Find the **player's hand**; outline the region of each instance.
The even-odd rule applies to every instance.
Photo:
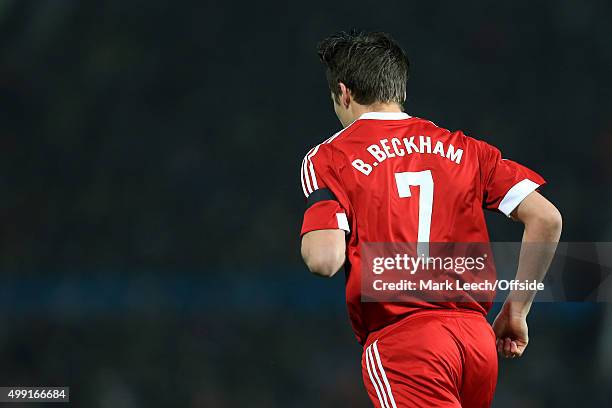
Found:
[[[500,356],[508,358],[520,357],[524,352],[528,343],[528,328],[526,320],[526,314],[520,312],[512,311],[510,304],[505,304],[493,323],[493,327],[496,337],[496,344],[497,350]]]

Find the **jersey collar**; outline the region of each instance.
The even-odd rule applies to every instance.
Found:
[[[407,119],[411,117],[403,112],[368,112],[361,115],[358,119],[364,119],[387,120],[398,120]]]

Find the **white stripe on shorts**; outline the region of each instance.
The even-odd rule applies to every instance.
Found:
[[[375,362],[372,351],[373,343],[366,350],[366,362],[370,379],[374,387],[380,402],[381,408],[391,408],[388,401],[387,394],[377,371],[377,365]]]
[[[370,360],[370,355],[369,353],[370,349],[369,347],[365,350],[366,364],[366,365],[368,373],[370,380],[374,387],[375,391],[377,395],[382,408],[387,408],[387,406],[385,402],[382,397],[377,384],[374,380],[372,373],[371,365]]]
[[[391,389],[390,385],[383,367],[378,350],[377,345],[378,339],[372,344],[375,357],[382,377],[385,384],[388,396],[391,403],[391,408],[397,408]]]

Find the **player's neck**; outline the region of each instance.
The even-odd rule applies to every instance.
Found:
[[[371,112],[403,112],[402,108],[399,104],[395,103],[377,103],[369,105],[361,105],[356,103],[352,106],[351,113],[352,118],[351,122],[356,120],[360,118],[364,114]]]
[[[364,111],[360,113],[363,114],[369,112],[403,112],[402,108],[399,104],[395,103],[376,103],[371,105],[359,105],[358,108]]]

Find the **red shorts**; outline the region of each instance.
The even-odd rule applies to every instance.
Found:
[[[362,358],[362,372],[365,385],[371,400],[376,408],[429,408],[442,407],[464,408],[489,407],[492,401],[497,379],[498,364],[494,333],[483,315],[477,312],[456,310],[429,310],[416,313],[369,335]]]

